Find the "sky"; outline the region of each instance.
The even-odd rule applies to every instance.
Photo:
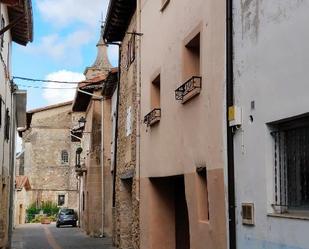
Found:
[[[108,0],[32,0],[34,25],[34,41],[25,47],[13,43],[12,64],[13,76],[18,76],[30,78],[69,81],[80,81],[84,80],[83,72],[87,66],[91,66],[95,60],[97,50],[96,45],[100,36],[100,31],[101,21],[105,19],[106,12],[108,5]],[[75,89],[40,89],[32,87],[50,87],[71,88],[75,85],[69,85],[49,83],[47,84],[30,82],[16,79],[14,80],[19,86],[19,88],[27,90],[27,110],[74,99]],[[118,54],[116,46],[110,46],[108,52],[110,61],[113,66],[117,66],[117,56]]]
[[[25,47],[13,43],[12,66],[13,76],[39,79],[43,79],[63,81],[80,81],[84,80],[83,72],[87,66],[91,66],[95,60],[97,52],[96,45],[100,37],[100,26],[105,17],[108,6],[108,0],[32,0],[34,25],[34,40]],[[67,101],[72,100],[75,93],[75,89],[41,89],[36,87],[71,88],[75,85],[69,85],[50,83],[36,83],[14,79],[15,83],[19,85],[19,89],[27,90],[27,110]],[[118,48],[114,46],[110,46],[108,50],[109,59],[113,66],[117,66]],[[21,151],[21,142],[19,137],[17,140],[17,151]]]

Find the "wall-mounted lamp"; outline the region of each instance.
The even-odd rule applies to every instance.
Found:
[[[83,117],[82,117],[78,120],[79,126],[80,127],[84,127],[86,122],[86,119]]]
[[[80,156],[83,150],[81,147],[78,147],[76,150],[76,167],[79,168],[81,167],[80,160]]]

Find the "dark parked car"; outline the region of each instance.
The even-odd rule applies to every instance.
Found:
[[[73,209],[69,209],[65,208],[59,210],[56,223],[56,227],[60,227],[62,225],[73,225],[71,226],[76,227],[77,225],[77,219],[78,221],[77,215]]]

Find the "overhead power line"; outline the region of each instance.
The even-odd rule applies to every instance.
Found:
[[[28,88],[44,89],[49,89],[64,90],[69,90],[76,89],[76,87],[67,88],[65,87],[61,88],[63,87],[50,87],[36,86],[32,86],[20,84],[17,84],[18,86]]]
[[[38,82],[51,83],[68,84],[77,84],[81,82],[86,83],[90,83],[92,82],[82,81],[65,81],[49,80],[38,79],[22,77],[17,76],[13,76],[13,79],[16,79],[26,81]]]

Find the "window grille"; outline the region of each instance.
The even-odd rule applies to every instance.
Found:
[[[133,34],[130,39],[128,43],[127,52],[127,67],[128,69],[133,62],[134,62],[135,58],[135,35]]]
[[[64,149],[61,153],[61,160],[62,164],[68,163],[69,161],[69,156],[67,151],[65,150]]]
[[[274,206],[282,212],[290,210],[309,210],[309,124],[305,125],[280,129],[271,133],[274,140]]]

